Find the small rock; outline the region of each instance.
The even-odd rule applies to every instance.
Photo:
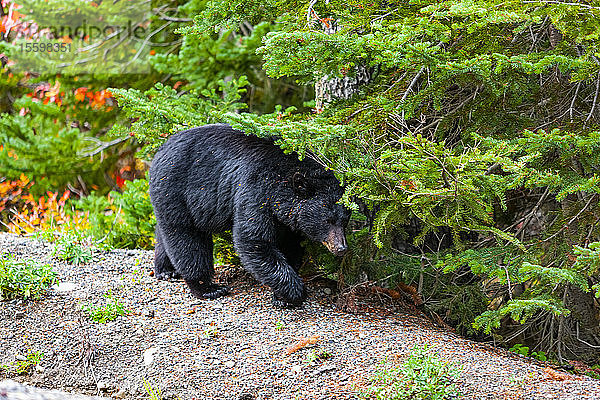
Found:
[[[136,335],[138,335],[142,336],[144,333],[143,329],[139,328],[141,329],[136,330]]]
[[[15,319],[21,319],[25,317],[25,313],[21,311],[17,311],[15,314]]]
[[[45,368],[39,365],[36,365],[35,370],[38,373],[43,374],[45,372]]]
[[[52,286],[52,290],[53,289],[58,292],[64,293],[66,292],[70,292],[75,290],[79,287],[77,285],[71,282],[60,282],[59,284]]]
[[[243,393],[239,395],[238,400],[254,400],[255,398],[253,394],[249,393]]]
[[[144,365],[149,366],[154,360],[154,355],[158,350],[158,348],[156,347],[152,347],[143,352]]]
[[[229,368],[233,368],[235,366],[235,362],[233,361],[228,361],[224,363],[225,367]]]
[[[116,394],[114,394],[114,397],[120,399],[126,398],[127,394],[126,390],[125,390],[121,388],[121,389],[118,390]]]
[[[155,314],[154,310],[147,309],[143,309],[142,311],[142,315],[145,317],[149,318],[153,318]]]
[[[323,365],[314,371],[312,374],[314,376],[327,372],[332,371],[337,369],[338,368],[334,365]]]
[[[102,391],[106,391],[109,387],[108,383],[104,381],[98,381],[96,384],[98,390]]]
[[[332,290],[329,288],[327,287],[323,289],[323,293],[327,295],[331,295],[332,294]]]
[[[300,365],[296,365],[291,367],[291,370],[296,373],[300,373],[302,369],[302,366]]]
[[[25,356],[21,355],[15,355],[15,360],[18,361],[25,361],[28,359]]]

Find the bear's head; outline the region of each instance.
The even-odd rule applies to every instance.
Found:
[[[342,255],[347,249],[347,244],[344,229],[349,222],[350,214],[349,210],[338,202],[342,196],[344,191],[339,182],[330,171],[317,170],[310,173],[295,172],[290,180],[294,196],[292,211],[295,228],[303,232],[309,239],[320,242],[326,246],[329,251],[336,255]]]

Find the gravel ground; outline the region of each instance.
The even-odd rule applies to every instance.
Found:
[[[75,267],[50,258],[51,245],[8,234],[0,234],[0,251],[15,254],[18,258],[42,260],[53,264],[62,284],[42,300],[33,302],[12,301],[0,303],[0,365],[9,363],[31,351],[41,351],[44,355],[39,368],[29,375],[3,376],[33,386],[82,394],[131,399],[149,398],[143,386],[144,380],[161,390],[163,399],[201,400],[304,399],[356,399],[359,391],[386,359],[389,364],[400,362],[413,346],[426,344],[436,347],[444,359],[461,366],[462,370],[458,386],[465,399],[600,399],[600,381],[559,371],[493,347],[464,339],[406,311],[382,307],[362,307],[366,311],[359,314],[344,313],[336,309],[331,289],[318,282],[309,283],[310,299],[299,309],[288,310],[273,308],[269,290],[259,285],[240,268],[218,268],[217,280],[232,287],[232,295],[212,301],[200,301],[192,297],[183,282],[158,281],[151,276],[153,253],[146,251],[117,250],[97,253],[93,262]],[[124,303],[130,314],[104,325],[87,320],[81,309],[82,304],[101,304],[108,290]],[[310,338],[311,344],[290,354],[288,350],[296,344]],[[311,360],[311,355],[324,352],[330,355],[326,360]]]

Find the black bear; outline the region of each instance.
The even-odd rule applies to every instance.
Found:
[[[301,162],[295,154],[285,154],[273,141],[247,135],[224,124],[215,124],[190,129],[171,136],[158,150],[150,168],[150,195],[157,219],[155,258],[155,275],[158,279],[183,278],[194,296],[201,298],[214,298],[227,294],[227,289],[213,284],[213,233],[232,230],[234,247],[243,265],[256,279],[272,288],[275,300],[279,305],[290,306],[301,304],[306,294],[303,282],[298,273],[303,253],[300,243],[304,237],[321,242],[334,254],[342,254],[347,248],[344,229],[349,219],[349,210],[337,203],[344,191],[333,174],[308,157]]]

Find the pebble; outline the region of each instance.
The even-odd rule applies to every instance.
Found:
[[[153,318],[155,314],[155,311],[153,310],[147,309],[143,309],[142,311],[142,315],[145,317],[149,318]]]
[[[337,369],[338,368],[334,365],[323,365],[315,370],[312,374],[314,376],[319,375],[325,372],[329,372]]]
[[[61,282],[57,285],[51,286],[53,287],[51,288],[60,293],[64,293],[74,291],[78,289],[77,285],[71,282]]]
[[[107,382],[103,381],[98,381],[96,384],[97,389],[101,391],[107,391],[109,387],[109,385]]]
[[[15,355],[15,360],[18,361],[25,361],[28,359],[25,356],[18,354],[19,355]]]
[[[296,373],[300,373],[302,369],[302,366],[300,365],[295,365],[291,367],[291,370]]]
[[[225,367],[229,368],[233,368],[235,366],[235,362],[233,361],[226,361],[224,365],[225,365]]]
[[[323,293],[327,295],[331,295],[333,293],[331,289],[327,287],[323,289]]]
[[[45,368],[39,365],[36,365],[35,370],[38,373],[43,374],[45,372]]]
[[[114,397],[119,399],[123,399],[127,397],[127,391],[121,388],[121,389],[118,390],[116,394],[114,394]]]
[[[158,351],[158,347],[152,347],[144,351],[143,355],[144,365],[148,366],[151,365],[154,360],[154,354]]]

